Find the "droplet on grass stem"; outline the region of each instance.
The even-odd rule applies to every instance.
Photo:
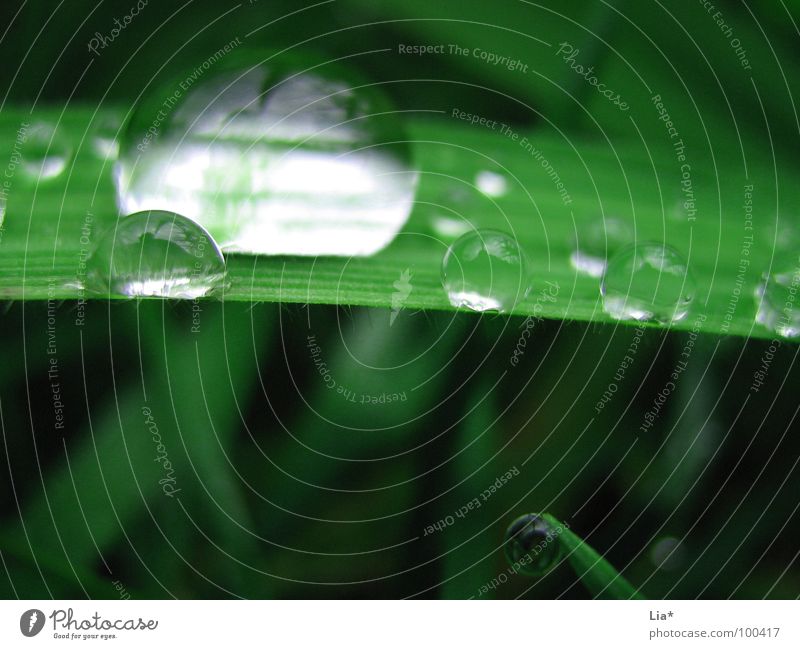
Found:
[[[604,310],[615,319],[667,324],[683,320],[687,315],[696,291],[695,281],[682,255],[669,246],[649,242],[623,247],[608,263],[602,278],[600,287]]]
[[[800,287],[800,259],[795,251],[776,254],[770,269],[764,272],[755,293],[757,308],[756,321],[782,338],[792,339],[800,337],[800,297],[797,292]]]
[[[87,262],[87,289],[99,295],[111,296],[192,299],[206,296],[223,284],[226,271],[225,262],[217,245],[203,228],[191,220],[174,213],[163,211],[148,211],[123,217],[98,241]]]
[[[530,270],[526,256],[515,239],[500,230],[481,229],[469,232],[461,236],[449,247],[443,259],[441,273],[443,287],[451,304],[456,307],[462,307],[481,312],[488,311],[509,312],[526,297],[530,289]]]
[[[58,177],[64,172],[72,154],[71,147],[59,136],[54,127],[49,124],[41,122],[32,125],[25,133],[25,141],[22,151],[22,168],[29,179],[34,182],[44,181]]]
[[[504,549],[507,560],[515,572],[523,575],[537,577],[545,574],[558,564],[562,556],[562,550],[558,535],[546,520],[536,514],[526,514],[513,521],[507,530],[505,536]]]
[[[360,256],[373,254],[391,242],[410,215],[418,175],[411,167],[411,156],[400,115],[377,84],[369,84],[348,69],[329,62],[318,66],[307,61],[250,50],[230,53],[198,78],[179,76],[144,98],[137,108],[122,139],[117,175],[118,202],[122,213],[159,208],[178,212],[202,224],[226,251],[278,255],[323,255]]]

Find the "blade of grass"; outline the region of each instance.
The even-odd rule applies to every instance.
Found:
[[[90,431],[64,444],[67,461],[45,475],[43,489],[32,492],[23,506],[23,519],[36,556],[68,557],[75,566],[93,566],[100,560],[99,554],[127,541],[126,533],[132,525],[141,525],[143,515],[157,535],[154,524],[159,516],[175,516],[177,504],[169,501],[174,507],[158,508],[165,502],[159,481],[165,477],[160,464],[153,459],[159,454],[143,419],[142,383],[119,385],[117,398],[91,419]],[[140,342],[145,348],[147,404],[157,416],[159,431],[178,473],[189,486],[193,472],[186,454],[181,453],[183,435],[189,436],[197,447],[187,442],[200,478],[232,511],[240,511],[240,506],[229,501],[231,489],[223,477],[210,475],[220,468],[216,460],[209,459],[217,442],[211,429],[232,430],[238,414],[231,402],[233,395],[247,394],[252,368],[248,353],[226,355],[229,348],[222,344],[221,316],[223,305],[213,305],[203,316],[202,327],[196,338],[186,336],[176,341],[169,354],[172,375],[166,371],[162,349],[147,347],[153,340],[145,336]],[[194,396],[173,411],[168,398],[174,377],[181,377],[181,398],[187,377],[198,375],[197,344],[204,350],[203,368],[228,366],[230,383],[221,381],[206,392],[206,408],[195,408],[189,417],[186,409],[203,397]],[[249,341],[251,321],[243,317],[226,319],[225,341]],[[9,522],[13,534],[21,535],[20,523]],[[259,349],[265,337],[259,336]],[[159,306],[149,302],[149,308]]]
[[[466,410],[453,439],[449,476],[449,481],[458,485],[444,501],[441,508],[442,519],[475,500],[484,486],[477,487],[481,480],[490,483],[495,479],[494,475],[482,470],[490,461],[493,455],[500,446],[498,416],[494,382],[481,377],[465,402]],[[490,532],[485,529],[486,519],[477,511],[469,510],[458,522],[458,527],[451,531],[440,534],[443,556],[442,563],[443,583],[439,595],[445,599],[460,599],[472,596],[494,576],[495,569],[491,558],[497,542]],[[451,540],[457,531],[460,542]]]
[[[686,255],[699,285],[694,310],[707,316],[701,323],[691,315],[673,328],[772,338],[770,330],[754,325],[756,302],[748,297],[735,301],[732,320],[726,313],[734,297],[752,295],[773,254],[776,223],[767,219],[753,219],[753,230],[744,232],[741,207],[745,183],[757,185],[763,205],[778,200],[780,206],[800,203],[800,189],[795,182],[781,182],[778,195],[774,175],[793,180],[794,168],[785,164],[776,172],[757,150],[749,152],[749,176],[735,157],[717,150],[715,161],[697,156],[693,180],[695,193],[707,198],[702,212],[693,223],[673,218],[674,190],[679,187],[674,151],[627,139],[614,144],[564,137],[556,131],[514,132],[518,139],[450,117],[409,121],[417,165],[423,173],[416,208],[404,230],[389,247],[373,257],[351,259],[229,256],[230,288],[224,295],[225,300],[298,302],[391,307],[393,282],[408,266],[415,266],[415,286],[405,308],[453,310],[441,286],[439,268],[449,240],[437,234],[434,223],[450,210],[477,228],[497,228],[514,234],[530,257],[534,284],[531,296],[513,310],[518,315],[538,314],[546,318],[606,322],[613,321],[601,308],[598,280],[576,274],[569,261],[575,233],[602,218],[614,216],[631,224],[637,240],[656,240],[673,246]],[[82,246],[80,239],[87,212],[92,210],[94,233],[111,226],[116,218],[110,167],[81,149],[69,174],[34,188],[15,178],[0,250],[0,297],[19,299],[74,299],[82,296],[75,283]],[[509,192],[495,201],[475,189],[475,176],[484,169],[501,173],[508,178]],[[76,109],[68,113],[61,131],[78,148],[92,113]],[[30,118],[25,112],[9,110],[0,115],[0,145],[10,149],[19,121]],[[545,281],[558,282],[568,299],[536,305],[535,296]],[[752,237],[748,269],[740,284],[736,283],[744,236]],[[569,194],[568,205],[547,168],[552,168]],[[709,242],[717,248],[708,254]]]
[[[556,53],[558,43],[553,42],[553,35],[581,50],[593,52],[592,63],[598,67],[611,50],[599,51],[596,45],[620,21],[607,5],[586,0],[577,0],[568,4],[553,1],[505,3],[501,12],[495,5],[479,0],[460,1],[457,14],[447,3],[432,3],[425,0],[389,0],[380,5],[380,19],[398,20],[394,27],[402,31],[402,37],[410,41],[401,44],[445,44],[442,54],[422,59],[440,74],[442,66],[454,67],[458,72],[451,77],[501,90],[549,115],[571,108],[573,102],[568,93],[585,89],[575,82],[576,76]],[[369,14],[376,11],[375,5],[367,0],[355,0],[354,5]],[[402,56],[397,51],[399,44],[394,47],[394,55]],[[625,4],[620,0],[613,0],[612,4]],[[506,62],[500,61],[501,57],[508,57]],[[488,60],[490,54],[497,58]]]
[[[566,553],[566,558],[575,571],[581,581],[595,598],[622,599],[644,599],[643,595],[636,590],[614,567],[595,550],[556,518],[546,512],[542,516],[553,529],[562,529],[558,538]]]

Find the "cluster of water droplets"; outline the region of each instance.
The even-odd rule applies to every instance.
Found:
[[[673,247],[656,241],[637,241],[633,228],[623,220],[611,217],[581,225],[570,252],[569,263],[578,273],[598,280],[603,310],[614,319],[666,325],[684,321],[690,313],[697,294],[697,284],[684,255]],[[442,263],[441,282],[451,305],[475,311],[511,312],[527,297],[534,282],[540,278],[533,276],[530,262],[520,241],[508,232],[474,227],[467,218],[438,213],[431,221],[433,234],[449,244]],[[756,322],[781,338],[800,339],[800,259],[794,229],[790,228],[792,235],[781,235],[774,254],[755,291]],[[482,171],[475,176],[475,186],[481,193],[493,197],[503,197],[508,193],[508,181],[496,172]]]
[[[599,286],[604,310],[615,319],[667,324],[683,320],[688,314],[696,292],[695,281],[683,256],[669,246],[654,242],[629,244],[630,230],[620,222],[590,225],[580,245],[575,247],[570,258],[572,265],[580,272],[600,280]],[[534,279],[528,258],[519,241],[510,234],[495,229],[470,229],[449,245],[442,263],[441,275],[442,285],[452,306],[476,311],[510,312],[528,296]]]
[[[683,256],[672,247],[651,241],[636,242],[633,230],[625,221],[612,217],[590,223],[581,227],[570,254],[570,264],[581,274],[600,279],[600,290],[604,312],[616,319],[667,324],[683,320],[688,314],[696,292],[695,281]]]
[[[782,251],[775,255],[768,271],[764,272],[755,292],[757,311],[756,319],[758,323],[785,338],[794,339],[800,337],[800,257],[797,252]]]
[[[696,285],[685,258],[673,248],[658,242],[636,242],[635,230],[625,221],[612,216],[581,224],[570,249],[569,262],[576,271],[597,281],[604,311],[615,319],[667,324],[685,320],[695,296]],[[451,305],[475,311],[512,312],[525,300],[535,284],[549,279],[550,270],[543,270],[541,277],[535,276],[523,245],[517,237],[508,232],[478,227],[459,213],[465,201],[461,193],[468,193],[465,188],[458,188],[452,192],[452,211],[437,210],[430,219],[431,232],[447,246],[441,269],[441,283]],[[478,193],[493,199],[511,198],[509,178],[496,171],[481,169],[475,173],[472,185]]]
[[[88,141],[95,158],[115,162],[114,172],[120,217],[97,243],[90,259],[85,288],[97,294],[133,297],[191,298],[204,297],[226,285],[223,253],[356,256],[373,254],[391,242],[409,217],[417,183],[400,119],[382,90],[334,64],[309,65],[308,61],[251,50],[229,54],[201,76],[177,75],[154,87],[138,104],[123,128],[118,117],[103,116],[94,122]],[[51,129],[29,132],[26,163],[40,179],[63,173],[71,152],[65,151]]]
[[[119,116],[104,115],[93,122],[88,142],[96,158],[116,162],[117,199],[122,217],[97,244],[87,287],[100,293],[131,296],[198,297],[224,286],[225,263],[220,251],[262,254],[371,255],[390,243],[409,218],[418,179],[399,118],[382,92],[335,65],[303,66],[284,57],[274,60],[260,51],[231,54],[187,88],[185,77],[174,77],[142,100],[124,129]],[[638,242],[627,222],[613,217],[582,224],[568,258],[575,271],[598,280],[604,311],[615,319],[670,324],[687,318],[697,287],[684,257],[675,248],[656,242]],[[441,283],[452,306],[476,311],[512,312],[527,298],[533,281],[531,264],[517,236],[497,230],[477,228],[456,212],[437,214],[431,229],[449,244],[441,265]],[[800,338],[800,311],[795,303],[800,279],[800,263],[794,249],[778,251],[755,291],[758,323],[785,338]],[[75,153],[53,123],[38,121],[25,129],[19,165],[26,178],[41,183],[63,175]],[[493,200],[508,197],[511,188],[507,176],[482,168],[473,176],[474,189]],[[7,207],[0,203],[0,224]]]

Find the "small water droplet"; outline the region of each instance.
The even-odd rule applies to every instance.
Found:
[[[483,170],[476,175],[475,184],[482,193],[492,197],[500,197],[506,194],[508,190],[508,182],[504,176],[495,172]]]
[[[661,570],[672,571],[676,570],[682,566],[685,560],[686,551],[679,539],[671,536],[667,536],[660,539],[652,546],[650,554],[651,559],[656,568]]]
[[[504,548],[505,554],[508,561],[517,573],[535,577],[544,575],[557,565],[562,555],[561,544],[556,534],[547,521],[535,514],[525,514],[512,522],[505,533]]]
[[[756,301],[758,309],[756,319],[758,323],[782,337],[792,339],[800,337],[800,268],[800,260],[796,253],[782,253],[775,256],[770,271],[763,274],[760,283],[755,292]]]
[[[67,168],[71,155],[71,149],[57,133],[53,127],[44,123],[38,123],[33,125],[26,131],[24,147],[22,151],[22,167],[27,176],[32,180],[39,181],[51,179],[59,176]]]
[[[97,243],[87,263],[87,289],[99,294],[133,297],[151,297],[192,299],[206,296],[223,284],[225,276],[225,262],[219,248],[207,232],[195,222],[172,212],[160,211],[145,211],[120,218],[115,227],[106,233]]]
[[[684,194],[680,189],[674,191],[670,194],[670,198],[665,197],[665,212],[669,220],[676,222],[682,222],[686,220],[686,210]]]
[[[446,193],[446,202],[460,206],[469,203],[470,193],[463,184],[450,189]]]
[[[666,324],[680,321],[686,317],[695,295],[696,284],[684,258],[673,248],[656,243],[643,243],[627,246],[621,250],[609,261],[601,282],[601,290],[604,311],[616,319]]]
[[[501,231],[485,229],[471,231],[457,239],[448,249],[442,263],[442,283],[451,304],[456,307],[462,307],[481,312],[488,311],[509,312],[528,295],[530,288],[530,274],[527,258],[515,239]]]
[[[119,154],[119,147],[118,136],[121,126],[121,119],[112,115],[100,115],[93,123],[91,139],[92,150],[97,157],[103,160],[116,160]]]
[[[608,259],[633,239],[632,231],[626,223],[617,219],[611,218],[594,222],[589,225],[581,228],[570,257],[570,261],[573,268],[586,275],[598,278],[602,277],[605,270]]]
[[[441,214],[437,214],[432,217],[430,223],[434,233],[441,239],[445,241],[453,241],[474,228],[469,221],[451,216]]]
[[[117,176],[118,201],[122,212],[167,208],[202,223],[225,250],[262,254],[330,255],[352,256],[373,254],[390,243],[407,220],[412,208],[418,175],[410,166],[411,155],[400,117],[383,91],[333,63],[316,67],[284,56],[270,58],[258,51],[238,51],[227,55],[185,89],[186,81],[182,75],[144,99],[137,108],[122,139]]]
[[[787,254],[793,254],[800,249],[800,224],[789,218],[785,217],[778,224],[774,242],[776,254],[786,255]]]

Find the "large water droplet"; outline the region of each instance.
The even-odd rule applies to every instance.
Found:
[[[87,263],[87,288],[97,294],[133,297],[151,297],[192,299],[206,296],[223,284],[225,276],[225,262],[217,245],[207,232],[195,222],[172,212],[160,211],[145,211],[120,218],[115,227],[98,241]]]
[[[755,294],[758,309],[756,318],[757,322],[784,338],[800,338],[800,258],[794,253],[781,253],[775,256],[770,271],[764,273]]]
[[[655,243],[645,243],[624,247],[609,261],[601,282],[601,290],[604,310],[614,318],[622,320],[652,321],[664,324],[680,321],[686,317],[695,295],[696,284],[683,257],[671,247]]]
[[[562,555],[561,545],[557,534],[543,518],[535,514],[526,514],[513,521],[505,533],[504,549],[507,560],[517,573],[537,577],[547,573],[558,563]]]
[[[489,311],[507,312],[526,297],[530,288],[529,262],[515,239],[500,230],[481,229],[469,232],[460,237],[448,248],[442,263],[442,283],[451,304],[457,307],[465,307],[478,312]]]
[[[632,240],[633,236],[631,229],[623,222],[616,219],[611,218],[601,221],[597,221],[581,228],[570,257],[570,261],[573,268],[586,275],[598,278],[602,277],[606,267],[607,260]]]
[[[33,181],[39,181],[51,179],[60,176],[68,165],[71,155],[71,148],[56,132],[54,128],[48,124],[42,123],[35,123],[26,131],[24,147],[22,151],[22,167],[26,175]]]
[[[122,140],[117,177],[120,210],[167,209],[186,215],[206,227],[224,249],[248,253],[315,255],[369,255],[390,243],[410,215],[418,175],[410,168],[410,151],[397,113],[381,90],[331,63],[314,68],[289,61],[285,55],[268,61],[263,52],[232,52],[209,68],[173,80],[138,106]]]

